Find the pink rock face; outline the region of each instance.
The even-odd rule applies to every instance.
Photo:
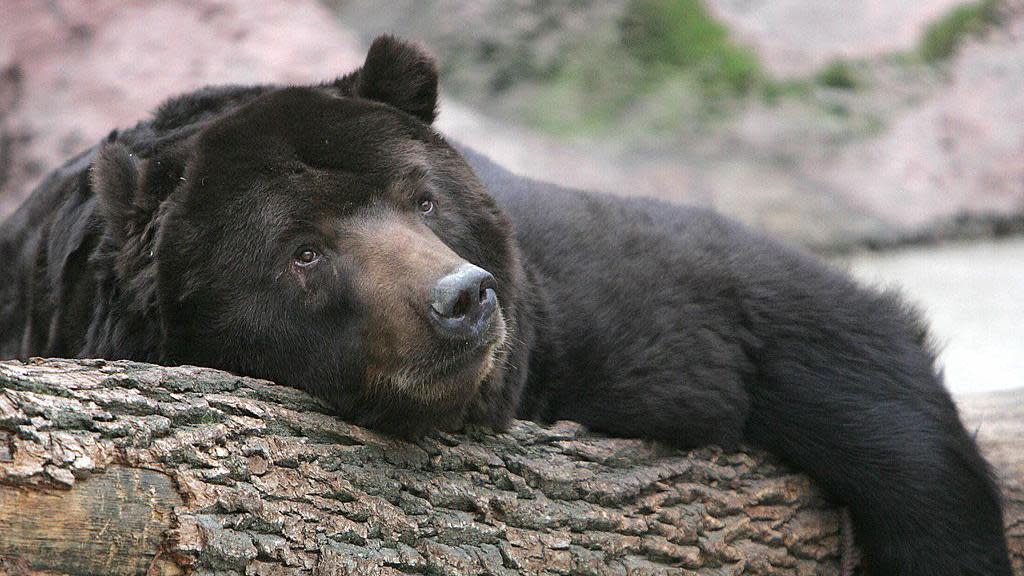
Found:
[[[209,84],[242,83],[308,83],[331,79],[360,65],[365,51],[353,34],[339,26],[332,14],[314,0],[222,0],[149,2],[4,0],[0,7],[0,219],[11,212],[41,177],[73,154],[92,145],[113,128],[134,125],[168,97]]]
[[[852,204],[861,206],[898,228],[912,230],[962,214],[1011,214],[1024,210],[1024,46],[1020,36],[1011,33],[1008,37],[983,44],[967,46],[954,64],[951,87],[896,120],[889,130],[877,139],[856,145],[844,153],[839,162],[825,171],[826,177]]]
[[[439,128],[454,139],[475,147],[517,172],[573,186],[713,206],[744,221],[808,244],[825,245],[910,233],[964,213],[976,215],[1021,213],[1024,203],[1024,0],[1006,0],[1007,24],[984,41],[968,41],[950,66],[949,82],[908,106],[892,95],[881,132],[865,139],[823,144],[822,151],[796,147],[791,167],[765,160],[791,154],[786,140],[817,117],[745,113],[735,139],[744,144],[720,158],[706,159],[688,148],[625,153],[600,141],[574,145],[518,126],[486,118],[452,102],[443,90]],[[168,97],[213,83],[308,83],[331,79],[360,65],[365,48],[350,29],[316,0],[163,0],[118,2],[113,0],[0,0],[0,219],[11,213],[44,175],[115,128],[133,126]],[[741,36],[748,34],[770,71],[809,73],[837,56],[864,57],[915,46],[926,25],[963,1],[883,2],[879,0],[708,0],[709,7]],[[453,1],[445,7],[480,10],[480,3]],[[731,135],[719,137],[730,147]]]
[[[806,0],[706,0],[711,12],[729,27],[739,41],[755,48],[768,71],[777,76],[785,77],[811,74],[834,59],[870,58],[890,52],[910,50],[915,46],[927,26],[957,6],[965,4],[965,0],[915,0],[911,1],[867,0],[810,1]]]

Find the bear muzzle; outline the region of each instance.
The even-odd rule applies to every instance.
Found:
[[[486,334],[497,307],[496,283],[494,277],[484,269],[469,263],[464,263],[455,271],[441,278],[432,289],[430,307],[428,314],[431,324],[439,335],[445,338],[470,341],[478,340]]]

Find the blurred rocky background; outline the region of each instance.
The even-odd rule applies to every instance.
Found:
[[[934,318],[951,387],[970,390],[1024,385],[1024,223],[1024,0],[511,0],[287,0],[5,0],[0,3],[0,218],[11,212],[44,174],[111,131],[142,119],[166,97],[207,84],[321,81],[358,67],[371,38],[384,31],[421,41],[438,55],[442,68],[441,131],[481,150],[517,172],[573,186],[626,195],[653,195],[672,201],[706,205],[831,256],[874,283],[900,283]]]
[[[354,27],[363,42],[387,30],[425,41],[441,57],[448,95],[468,108],[446,106],[441,126],[499,157],[519,171],[583,187],[712,205],[743,220],[817,247],[904,241],[955,223],[1018,228],[1024,194],[1024,4],[946,0],[820,2],[812,0],[534,0],[508,1],[407,0],[398,2],[342,1],[336,5],[342,21]]]

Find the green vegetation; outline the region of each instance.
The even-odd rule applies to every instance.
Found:
[[[843,90],[853,90],[858,88],[861,83],[857,73],[853,67],[847,62],[840,60],[835,60],[817,74],[815,79],[818,84],[831,88]]]
[[[763,102],[769,105],[774,106],[786,99],[806,99],[812,94],[814,86],[811,82],[805,79],[791,79],[787,80],[767,79],[763,84],[760,92]]]
[[[946,60],[953,56],[961,43],[967,36],[980,36],[999,22],[999,0],[981,0],[980,1],[958,7],[942,18],[929,26],[921,40],[919,51],[924,60],[933,63]]]
[[[485,73],[459,74],[458,90],[546,132],[569,138],[589,138],[614,132],[621,139],[677,138],[680,134],[698,134],[733,116],[755,98],[769,106],[784,105],[812,110],[838,125],[878,130],[878,119],[864,116],[854,92],[870,95],[880,69],[894,68],[913,76],[937,71],[930,65],[951,58],[965,38],[985,33],[998,23],[1003,0],[969,0],[928,27],[915,50],[887,55],[885,61],[836,59],[808,76],[776,78],[765,72],[754,49],[735,43],[725,25],[715,20],[703,0],[624,0],[621,13],[595,18],[583,33],[565,34],[557,13],[546,15],[541,24],[525,26],[509,39],[482,39],[478,46],[459,46],[441,59],[461,71],[490,67]]]
[[[727,28],[711,16],[703,0],[627,0],[620,20],[567,43],[553,64],[532,76],[536,89],[518,111],[538,128],[554,134],[585,137],[608,131],[672,135],[686,130],[703,129],[757,97],[770,106],[794,100],[844,121],[864,120],[867,130],[877,130],[870,118],[863,120],[840,92],[864,91],[872,81],[878,62],[836,59],[811,76],[785,79],[773,78],[764,72],[754,50],[733,41]],[[889,62],[906,70],[925,70],[952,57],[966,38],[982,35],[1000,23],[1002,0],[975,0],[954,9],[926,29],[916,50],[889,55]]]
[[[543,77],[534,76],[540,89],[521,112],[534,126],[551,133],[566,135],[590,135],[609,129],[621,129],[625,123],[638,131],[650,130],[659,133],[671,133],[681,126],[719,117],[722,112],[741,102],[765,82],[755,51],[732,43],[725,27],[711,18],[701,0],[629,0],[622,17],[608,29],[596,30],[566,47],[558,61]],[[633,124],[642,117],[643,127]]]
[[[643,90],[642,74],[637,67],[621,54],[605,45],[581,46],[575,55],[560,66],[556,73],[545,79],[540,90],[529,100],[525,116],[532,124],[550,133],[566,136],[594,134],[613,125],[618,117]]]
[[[732,43],[725,27],[711,18],[701,0],[630,0],[621,25],[621,40],[627,51],[656,76],[666,76],[676,72],[691,73],[710,97],[725,97],[747,94],[759,79],[761,70],[754,51]]]

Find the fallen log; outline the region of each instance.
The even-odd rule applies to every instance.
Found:
[[[842,537],[838,511],[821,497],[806,477],[792,472],[761,451],[726,453],[711,447],[684,453],[646,442],[600,437],[566,421],[549,427],[518,421],[507,433],[436,434],[411,444],[342,422],[301,391],[209,369],[88,360],[37,360],[0,363],[0,574],[218,575],[465,574],[711,574],[838,575]],[[1024,390],[964,400],[964,413],[999,472],[1007,495],[1007,521],[1017,574],[1024,574],[1024,457],[1020,441],[1024,418]]]

